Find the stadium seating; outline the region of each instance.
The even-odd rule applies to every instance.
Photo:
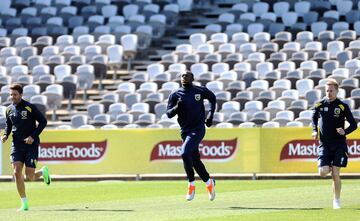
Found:
[[[360,64],[358,60],[360,44],[357,39],[360,35],[359,10],[357,1],[332,1],[319,4],[314,1],[249,1],[230,4],[223,9],[215,2],[210,10],[212,17],[206,15],[206,10],[197,10],[197,3],[189,4],[190,1],[106,1],[61,1],[39,0],[35,1],[1,1],[0,58],[1,105],[9,104],[9,84],[14,82],[24,85],[24,98],[32,101],[48,116],[50,128],[62,124],[77,128],[91,128],[96,127],[104,129],[148,127],[152,128],[177,127],[176,119],[169,119],[164,115],[169,94],[179,87],[179,72],[189,68],[194,74],[196,84],[208,87],[217,96],[217,108],[214,119],[215,127],[297,127],[310,125],[309,110],[324,95],[324,78],[329,77],[335,79],[340,85],[339,94],[355,113],[360,106],[358,89],[360,77]],[[73,116],[87,116],[87,120],[75,124]],[[174,26],[183,31],[174,33]]]

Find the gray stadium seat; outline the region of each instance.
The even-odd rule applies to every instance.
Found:
[[[84,114],[76,114],[71,117],[71,126],[74,128],[79,128],[80,126],[88,124],[88,116]]]

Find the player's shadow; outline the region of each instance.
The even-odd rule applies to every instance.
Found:
[[[48,211],[52,211],[69,212],[76,212],[80,211],[97,212],[134,212],[134,210],[118,209],[99,209],[83,208],[76,208],[76,209],[74,208],[68,209],[64,208],[66,209],[61,209],[45,210]]]
[[[324,208],[303,208],[287,207],[276,207],[278,208],[272,207],[229,207],[229,209],[234,210],[321,210]]]

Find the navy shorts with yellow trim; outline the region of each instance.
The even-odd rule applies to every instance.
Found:
[[[348,149],[346,142],[333,142],[335,143],[327,144],[321,144],[318,148],[318,165],[319,167],[328,166],[347,167],[348,157]]]

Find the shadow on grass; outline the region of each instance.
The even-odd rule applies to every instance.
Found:
[[[83,208],[76,208],[78,209],[73,208],[71,209],[57,209],[45,210],[48,211],[52,211],[69,212],[77,212],[81,211],[96,212],[134,212],[134,210],[118,209],[99,209]]]
[[[266,207],[268,208],[260,207],[229,207],[229,209],[234,210],[321,210],[324,208],[296,208],[280,207],[277,208],[273,207]]]

